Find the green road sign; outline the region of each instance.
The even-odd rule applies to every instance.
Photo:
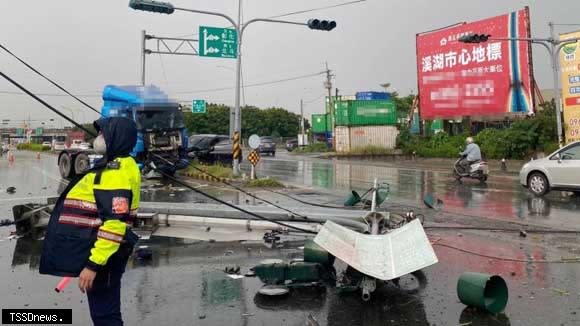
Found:
[[[19,137],[24,136],[24,129],[22,128],[17,128],[16,131],[16,135]]]
[[[35,135],[37,136],[41,136],[43,133],[43,128],[38,127],[38,128],[35,129]]]
[[[237,33],[235,29],[219,28],[214,27],[200,26],[199,29],[199,56],[207,57],[226,58],[237,58]]]
[[[206,104],[205,100],[193,100],[192,103],[192,113],[206,113]]]

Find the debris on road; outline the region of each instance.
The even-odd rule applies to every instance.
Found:
[[[457,293],[460,300],[465,305],[478,308],[496,314],[502,312],[507,304],[508,300],[508,290],[507,285],[504,279],[497,275],[491,275],[473,272],[465,272],[460,277],[457,284]]]
[[[228,274],[240,274],[240,272],[241,268],[238,266],[232,267],[228,267],[226,266],[224,270],[225,273]]]
[[[152,258],[153,253],[152,250],[145,246],[141,247],[140,247],[135,251],[136,257],[137,259],[142,260],[151,260]]]
[[[16,188],[12,186],[10,188],[9,186],[6,190],[7,193],[10,194],[14,194],[16,190]]]
[[[524,238],[527,237],[527,232],[524,230],[520,230],[519,236]]]
[[[552,288],[552,291],[558,294],[568,296],[570,293],[567,291],[562,289],[556,288]]]
[[[315,318],[310,314],[309,314],[307,318],[306,326],[319,326],[319,324]]]
[[[265,285],[257,292],[260,294],[268,296],[278,296],[285,295],[289,293],[289,289],[287,287],[279,285]]]

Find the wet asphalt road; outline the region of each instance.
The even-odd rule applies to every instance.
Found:
[[[131,260],[123,280],[123,314],[127,325],[304,325],[310,314],[322,325],[580,325],[580,264],[534,264],[485,258],[438,246],[434,246],[440,262],[424,270],[425,278],[417,285],[412,278],[404,279],[405,289],[387,286],[368,303],[362,303],[358,295],[339,295],[335,289],[297,291],[286,297],[277,299],[263,298],[256,294],[262,283],[256,278],[230,279],[222,271],[225,267],[239,265],[244,272],[263,259],[276,257],[288,259],[301,254],[296,245],[271,249],[262,244],[206,243],[165,238],[154,238],[141,245],[149,245],[154,252],[152,261]],[[423,171],[412,168],[382,167],[279,156],[276,160],[264,159],[260,171],[294,184],[323,189],[336,196],[350,188],[365,189],[375,175],[382,176],[391,184],[392,196],[390,200],[408,204],[419,203],[424,193],[435,192],[444,202],[446,212],[486,218],[573,227],[577,225],[577,199],[552,195],[543,201],[550,204],[539,213],[527,202],[528,196],[518,189],[516,180],[511,176],[494,177],[486,189],[474,183],[454,186],[445,171]],[[72,285],[63,294],[56,294],[53,289],[58,281],[55,277],[39,275],[37,271],[41,242],[25,238],[7,240],[11,227],[2,227],[0,231],[0,308],[72,308],[74,325],[90,325],[85,297]],[[484,254],[522,260],[535,259],[555,259],[580,255],[577,247],[567,245],[580,242],[578,237],[567,235],[533,234],[524,239],[512,234],[445,231],[427,232],[433,240]],[[13,165],[0,158],[0,218],[10,218],[12,205],[41,199],[59,193],[59,181],[54,156],[44,155],[38,161],[33,154],[19,152]],[[463,271],[476,271],[501,275],[507,281],[510,291],[510,300],[504,314],[493,316],[473,312],[458,301],[455,291],[457,278]],[[187,191],[150,187],[143,195],[146,200],[204,201]],[[229,197],[232,193],[213,189],[214,194]],[[6,194],[7,186],[16,186],[16,194]]]
[[[390,201],[422,207],[423,198],[428,194],[433,194],[444,202],[444,211],[452,213],[527,223],[536,223],[560,227],[580,225],[580,197],[554,191],[544,198],[538,198],[532,195],[518,183],[518,175],[514,173],[509,174],[492,172],[489,180],[483,184],[476,180],[465,180],[459,184],[452,175],[452,165],[436,164],[427,169],[412,161],[386,162],[354,161],[318,159],[313,157],[296,156],[280,150],[275,158],[263,157],[257,170],[259,175],[275,177],[286,183],[325,190],[346,198],[350,190],[357,190],[360,194],[372,186],[374,178],[378,178],[379,182],[387,182],[391,188]]]

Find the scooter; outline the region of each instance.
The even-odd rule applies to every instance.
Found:
[[[489,173],[488,165],[487,162],[482,160],[474,162],[470,165],[468,172],[463,170],[459,164],[461,160],[465,158],[465,156],[461,156],[454,164],[454,174],[457,179],[460,180],[463,178],[470,178],[479,180],[484,183],[487,180]]]

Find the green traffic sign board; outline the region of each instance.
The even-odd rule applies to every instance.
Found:
[[[192,113],[206,113],[206,104],[205,100],[193,100],[192,103]]]
[[[35,135],[37,136],[41,136],[43,133],[43,128],[39,128],[41,127],[35,129]]]
[[[199,56],[221,58],[237,58],[237,49],[238,39],[236,30],[234,29],[221,28],[204,26],[199,26]]]

